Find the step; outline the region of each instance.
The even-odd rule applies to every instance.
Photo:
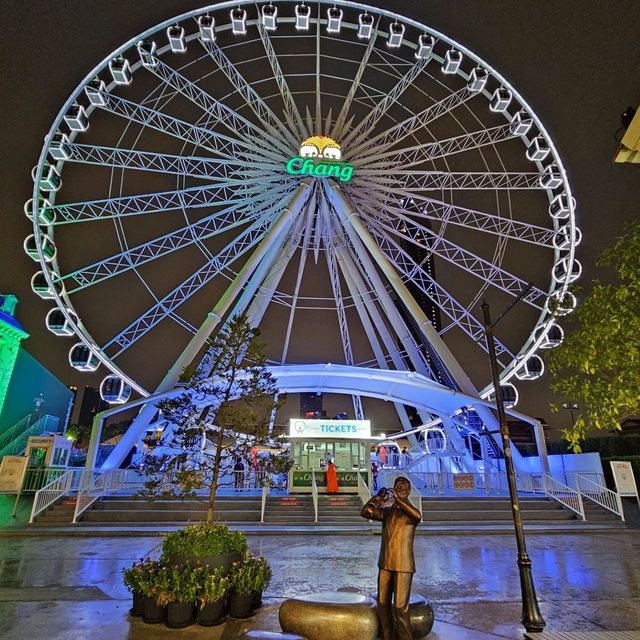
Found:
[[[106,523],[125,522],[131,523],[179,521],[184,522],[206,520],[207,512],[205,508],[199,511],[144,511],[137,513],[134,518],[130,512],[121,511],[89,510],[83,514],[82,519],[86,521]],[[236,511],[216,510],[215,517],[229,521],[243,522],[248,521],[256,521],[260,519],[260,511]]]
[[[428,511],[424,510],[423,515],[423,521],[465,520],[470,521],[501,520],[507,521],[512,519],[512,511],[488,511],[482,512],[478,511],[470,512],[466,510],[450,510]],[[554,520],[571,519],[577,516],[568,510],[561,509],[552,511],[544,510],[527,510],[522,513],[523,520],[527,521],[532,519],[545,520]]]
[[[422,500],[423,507],[433,508],[439,510],[451,509],[456,510],[482,511],[491,510],[511,510],[511,504],[509,501],[499,502],[487,500],[484,504],[482,501],[475,502],[459,501],[432,501]],[[562,504],[557,501],[519,501],[520,508],[524,510],[529,509],[535,509],[540,510],[547,509],[552,510],[564,508]]]
[[[107,507],[112,509],[133,510],[156,509],[160,507],[166,509],[190,509],[207,504],[207,500],[174,500],[116,499],[108,497],[101,500],[96,503],[96,508],[103,508]],[[243,500],[236,499],[228,500],[216,498],[216,505],[227,507],[243,508],[254,505],[261,505],[261,499]]]

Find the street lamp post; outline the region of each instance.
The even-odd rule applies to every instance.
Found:
[[[500,384],[489,304],[484,300],[482,306],[486,339],[489,356],[497,410],[506,468],[518,554],[517,563],[519,569],[522,599],[522,610],[521,621],[527,632],[540,632],[545,628],[546,623],[539,609],[531,570],[532,564],[527,552],[523,527],[517,491],[516,480],[510,443],[510,435],[505,413],[502,391]]]
[[[566,402],[562,404],[563,408],[570,411],[570,413],[572,421],[572,426],[575,426],[575,422],[574,411],[579,409],[579,406],[577,402],[569,401],[571,402]]]

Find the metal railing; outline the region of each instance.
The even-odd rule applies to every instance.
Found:
[[[360,472],[358,472],[358,495],[363,505],[367,503],[371,499],[372,495],[370,490]]]
[[[33,523],[34,520],[38,515],[51,506],[62,497],[67,495],[77,487],[82,471],[81,469],[69,469],[58,475],[35,493],[29,523]]]
[[[580,492],[560,482],[552,477],[548,474],[544,474],[542,479],[545,494],[559,502],[580,516],[582,520],[586,520],[582,498]]]
[[[477,495],[486,494],[507,495],[508,489],[506,474],[479,472],[472,473],[428,472],[382,469],[379,473],[379,486],[389,485],[400,475],[407,477],[421,495],[442,495],[447,494],[456,495],[465,493],[469,494],[473,493]]]
[[[581,496],[586,497],[600,506],[612,512],[619,517],[624,522],[625,520],[623,507],[621,498],[619,493],[612,491],[600,484],[581,474],[575,474],[576,487]]]
[[[538,494],[544,494],[545,491],[542,473],[516,473],[516,484],[519,492]],[[506,481],[506,474],[502,474],[505,476],[505,483]]]
[[[2,435],[5,443],[0,450],[0,458],[6,455],[18,455],[26,448],[28,436],[39,435],[47,431],[56,432],[59,425],[59,418],[49,415],[45,415],[19,433],[19,425],[23,424],[24,418],[10,429],[13,433],[13,439],[7,442],[8,432]],[[30,418],[30,415],[25,418]],[[28,419],[26,424],[28,425]]]
[[[89,480],[88,485],[78,491],[72,523],[77,523],[78,517],[92,505],[96,500],[104,495],[105,491],[105,487],[111,474],[107,472],[102,473],[94,471]],[[83,485],[85,485],[85,479],[83,479]]]
[[[66,468],[50,468],[45,467],[41,468],[27,468],[21,490],[22,493],[34,493],[47,485],[54,480],[61,476],[69,470]]]
[[[31,418],[31,414],[28,414],[21,419],[3,433],[0,437],[0,455],[6,446],[12,442],[13,439],[27,429]]]
[[[419,511],[422,520],[423,509],[422,502],[422,496],[420,492],[416,488],[411,480],[409,476],[409,480],[411,484],[411,491],[409,497],[409,499]]]
[[[314,511],[314,522],[317,523],[318,521],[318,490],[315,476],[315,472],[312,471],[311,477],[312,481],[312,496]]]
[[[264,520],[266,508],[268,494],[270,493],[271,487],[270,483],[265,482],[262,489],[261,506],[261,513],[260,522],[264,524]]]

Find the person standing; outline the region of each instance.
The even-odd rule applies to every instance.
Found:
[[[411,461],[411,455],[408,450],[406,446],[402,449],[402,467],[406,469],[409,465]]]
[[[333,460],[329,459],[326,473],[327,483],[327,494],[338,494],[338,485],[336,469],[335,465]]]
[[[386,463],[387,459],[387,451],[383,443],[378,448],[378,458],[381,467],[384,467]]]
[[[372,462],[371,466],[371,470],[373,483],[374,492],[378,490],[378,476],[379,470],[377,464],[374,462]]]
[[[234,487],[235,491],[239,491],[242,489],[244,478],[244,465],[240,457],[238,457],[235,463],[233,468],[234,474]]]
[[[382,537],[378,565],[379,569],[377,602],[381,636],[382,640],[393,640],[393,631],[392,600],[395,611],[396,629],[395,637],[399,640],[412,640],[409,612],[409,604],[412,580],[415,569],[413,546],[415,530],[421,519],[421,514],[408,499],[411,488],[410,480],[400,475],[395,481],[393,489],[383,488],[364,505],[360,514],[364,519],[382,521]]]

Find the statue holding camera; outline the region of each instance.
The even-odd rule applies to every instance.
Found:
[[[409,604],[412,580],[415,569],[413,546],[415,530],[421,519],[421,514],[409,500],[411,485],[407,478],[401,476],[396,479],[392,489],[383,487],[362,507],[361,517],[382,522],[382,537],[378,565],[379,569],[377,599],[380,630],[382,640],[412,640],[409,612]],[[392,602],[395,613],[396,632],[394,637],[393,627]]]

